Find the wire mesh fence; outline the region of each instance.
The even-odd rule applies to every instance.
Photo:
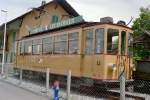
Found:
[[[120,100],[120,95],[121,97],[122,92],[120,92],[122,88],[121,85],[120,80],[110,81],[112,80],[95,80],[88,78],[78,77],[74,77],[71,73],[71,71],[67,70],[65,71],[60,69],[59,71],[60,75],[56,74],[56,70],[50,69],[49,70],[45,69],[46,70],[42,72],[32,71],[19,69],[15,69],[11,66],[13,65],[7,65],[7,67],[5,67],[5,74],[7,77],[7,81],[10,81],[19,86],[21,86],[25,88],[27,88],[32,91],[46,95],[47,95],[50,100],[53,100],[55,91],[54,89],[54,85],[55,81],[59,81],[59,96],[60,100],[111,100]],[[125,99],[128,100],[149,100],[150,98],[150,81],[146,80],[140,80],[134,79],[136,80],[126,80],[125,83]]]

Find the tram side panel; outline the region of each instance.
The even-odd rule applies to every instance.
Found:
[[[104,69],[105,69],[104,64],[104,54],[95,54],[94,56],[93,69],[93,76],[92,74],[93,79],[97,79],[95,80],[99,79],[97,80],[103,80],[104,78],[104,72],[105,74]]]
[[[84,57],[83,64],[84,62],[83,71],[83,77],[94,79],[97,79],[102,80],[104,76],[104,65],[103,61],[104,63],[103,59],[103,55],[87,55]]]
[[[49,56],[51,55],[47,55],[43,56],[19,56],[17,57],[18,63],[17,61],[17,65],[20,69],[22,67],[24,69],[35,71],[39,71],[46,70],[46,68],[50,68],[51,73],[61,75],[66,75],[68,70],[71,70],[72,71],[72,75],[75,76],[79,77],[80,75],[80,55],[57,55]]]

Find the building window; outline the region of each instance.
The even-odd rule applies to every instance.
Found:
[[[2,56],[4,55],[0,54],[0,64],[2,61]],[[0,67],[1,67],[1,66],[0,65]]]
[[[0,49],[3,49],[3,36],[1,34],[0,39]]]
[[[41,54],[42,52],[42,40],[40,39],[35,39],[37,40],[33,40],[32,49],[32,54]]]
[[[56,23],[60,21],[59,16],[54,15],[53,17],[52,15],[52,22],[51,20],[52,25],[54,23]]]
[[[67,53],[68,48],[67,47],[67,37],[68,39],[67,34],[63,34],[65,35],[61,35],[55,36],[54,49],[54,54],[63,54]]]
[[[117,54],[118,53],[118,49],[119,37],[119,30],[115,29],[108,29],[107,42],[107,53],[110,54]]]
[[[87,32],[86,30],[86,40],[85,53],[88,54],[92,54],[93,52],[93,31],[92,30],[88,30]]]
[[[104,29],[102,28],[100,29],[96,29],[95,34],[95,40],[96,38],[95,43],[95,47],[96,45],[95,51],[97,54],[105,52],[104,51]]]
[[[79,36],[78,32],[73,32],[75,33],[70,33],[69,36],[69,54],[77,54],[79,49],[78,46],[78,38],[79,38],[78,34]]]
[[[31,54],[32,52],[32,41],[30,39],[29,41],[25,41],[24,44],[24,53],[27,54]]]
[[[48,38],[43,38],[43,54],[52,54],[53,48],[53,38],[51,37],[46,37]]]

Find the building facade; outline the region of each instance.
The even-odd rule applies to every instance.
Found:
[[[66,0],[54,0],[50,2],[32,10],[17,18],[10,22],[9,21],[10,27],[18,25],[17,30],[13,31],[9,31],[12,32],[8,34],[7,45],[9,49],[10,55],[15,49],[15,57],[13,60],[14,68],[19,69],[41,72],[45,72],[47,68],[50,68],[53,74],[62,75],[67,71],[70,70],[72,71],[72,76],[76,77],[80,77],[92,79],[97,80],[117,80],[120,73],[123,69],[125,70],[127,79],[131,79],[132,73],[132,65],[131,67],[132,60],[130,55],[129,46],[132,41],[131,37],[130,37],[132,33],[132,29],[126,26],[124,23],[118,24],[113,23],[112,20],[105,19],[101,22],[87,22],[70,6]],[[11,25],[13,22],[18,23],[15,25]],[[15,43],[11,42],[15,39]],[[15,47],[12,49],[9,47]]]
[[[79,15],[66,1],[62,0],[53,0],[53,1],[46,4],[45,3],[39,7],[37,8],[35,8],[28,12],[18,17],[7,23],[7,30],[6,39],[5,58],[5,62],[6,64],[10,64],[14,66],[15,66],[16,61],[17,49],[18,41],[22,39],[24,37],[33,34],[31,31],[35,31],[37,28],[37,30],[41,27],[47,28],[51,23],[54,23],[74,17],[79,16]],[[0,30],[0,63],[2,63],[3,48],[4,36],[3,37],[4,29],[4,25],[1,25]]]

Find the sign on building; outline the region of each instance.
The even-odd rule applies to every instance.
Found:
[[[79,17],[76,17],[62,21],[61,21],[57,23],[51,24],[47,26],[43,27],[44,26],[32,28],[33,29],[29,30],[29,34],[36,34],[47,30],[58,29],[56,28],[66,27],[67,26],[76,24],[84,21],[83,17],[81,16],[77,16]]]

